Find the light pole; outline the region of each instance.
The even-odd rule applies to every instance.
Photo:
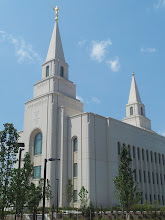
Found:
[[[56,211],[56,215],[57,217],[58,209],[58,183],[59,179],[56,179],[57,183],[57,204]]]
[[[54,158],[48,158],[50,159],[45,159],[44,162],[44,178],[43,193],[43,203],[42,216],[42,220],[44,220],[45,214],[45,197],[46,183],[46,170],[47,162],[50,161],[57,161],[55,160],[60,161],[60,159]]]
[[[23,143],[18,143],[19,148],[20,146],[19,151],[19,155],[18,168],[19,170],[21,167],[21,156],[22,152],[24,149],[20,147],[25,147],[25,144]],[[15,219],[16,220],[17,216],[17,208],[16,206]]]

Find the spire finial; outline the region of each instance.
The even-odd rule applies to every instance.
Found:
[[[55,14],[56,16],[55,21],[58,22],[58,12],[60,11],[58,7],[59,6],[55,6],[57,7],[52,9],[55,10]]]
[[[135,73],[133,71],[132,76],[135,76]]]

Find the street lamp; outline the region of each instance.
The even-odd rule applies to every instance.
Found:
[[[57,217],[58,209],[58,183],[59,179],[56,179],[57,183],[57,205],[56,209],[57,207],[56,211],[56,215]]]
[[[19,170],[21,167],[21,156],[22,152],[24,149],[20,147],[25,147],[25,144],[23,143],[18,143],[19,149],[19,155],[18,168]],[[15,216],[15,220],[16,220],[17,216],[17,209],[16,207]]]
[[[46,182],[46,170],[47,162],[50,161],[57,161],[55,160],[60,161],[60,159],[56,158],[48,158],[50,159],[45,159],[44,162],[44,178],[43,193],[43,203],[42,216],[42,220],[44,220],[45,214],[45,196]]]

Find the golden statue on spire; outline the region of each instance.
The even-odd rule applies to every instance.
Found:
[[[55,10],[55,14],[56,16],[55,21],[58,22],[58,12],[60,11],[58,7],[59,6],[55,6],[57,7],[52,9]]]

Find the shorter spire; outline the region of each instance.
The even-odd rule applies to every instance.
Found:
[[[135,78],[135,74],[133,71],[132,76],[132,80],[130,92],[129,97],[128,104],[135,103],[141,103],[141,100],[138,89]]]

